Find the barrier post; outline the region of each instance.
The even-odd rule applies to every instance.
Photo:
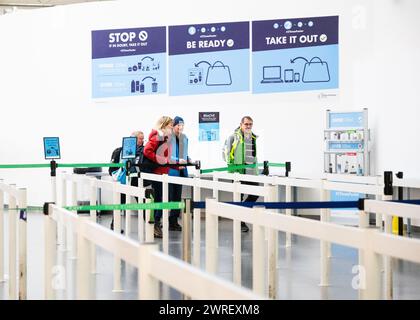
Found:
[[[96,178],[91,178],[90,185],[90,205],[94,206],[95,205],[97,204],[97,189],[95,184],[96,180]],[[96,273],[96,247],[94,243],[90,241],[90,256],[91,254],[90,263],[91,268],[90,272],[92,273]],[[97,222],[97,214],[96,210],[90,210],[90,220],[95,223]]]
[[[27,193],[26,189],[22,188],[23,189],[19,189],[19,197],[18,204],[20,214],[19,217],[19,300],[27,300]]]
[[[206,228],[205,237],[206,241],[205,242],[206,256],[205,254],[206,267],[206,271],[214,275],[217,271],[218,259],[217,253],[216,232],[216,226],[217,226],[216,222],[218,217],[215,213],[208,209],[210,207],[207,205],[216,200],[208,198],[206,200],[205,230]]]
[[[268,268],[267,272],[268,278],[268,297],[271,299],[276,299],[277,293],[277,285],[278,279],[277,272],[278,250],[278,231],[271,228],[267,228],[268,242],[267,250],[268,256]],[[279,202],[278,186],[272,185],[268,187],[269,194],[268,201],[271,202]],[[273,210],[273,211],[278,213],[278,210]]]
[[[64,229],[64,242],[65,246],[63,246],[63,250],[68,252],[71,248],[71,243],[72,239],[71,234],[71,227],[65,224]],[[62,176],[61,181],[61,206],[67,206],[67,181]]]
[[[184,199],[185,203],[185,207],[184,212],[182,216],[182,230],[183,230],[182,234],[183,252],[183,261],[188,262],[186,263],[191,263],[191,199]]]
[[[0,283],[4,282],[5,281],[4,272],[4,193],[1,189],[0,192]],[[0,184],[2,184],[4,180],[0,179]]]
[[[8,211],[9,218],[9,300],[15,300],[16,298],[17,276],[16,272],[17,256],[17,224],[16,199],[13,195],[9,194],[9,213]],[[16,185],[10,185],[14,187]]]
[[[44,228],[45,232],[44,247],[45,252],[44,273],[44,294],[46,300],[55,300],[55,292],[53,288],[53,270],[56,259],[57,244],[56,239],[57,231],[55,222],[52,217],[53,211],[51,203],[45,203],[43,213],[44,211]]]
[[[165,254],[169,254],[169,229],[168,231],[169,223],[169,210],[165,209],[163,210],[162,211],[162,239],[163,251]],[[168,202],[169,196],[168,176],[169,175],[166,174],[162,175],[162,202]]]
[[[185,203],[185,207],[184,212],[182,216],[182,228],[183,232],[182,232],[183,254],[183,261],[190,264],[191,262],[191,217],[191,199],[184,199]],[[183,293],[183,300],[190,300],[191,298]]]
[[[71,226],[70,237],[69,241],[67,242],[71,243],[71,253],[70,258],[72,259],[76,259],[77,257],[77,234],[74,226]],[[72,204],[73,206],[77,206],[78,186],[76,181],[72,181]]]
[[[138,281],[138,298],[141,300],[155,300],[159,299],[159,283],[157,279],[152,276],[153,267],[151,263],[151,256],[154,252],[158,251],[158,244],[154,243],[144,243],[139,246]]]
[[[253,224],[252,239],[252,271],[253,291],[257,294],[264,296],[265,294],[265,256],[264,254],[265,250],[265,239],[264,234],[266,229],[260,225],[256,223]],[[254,206],[253,208],[258,221],[258,216],[264,211],[264,207]]]
[[[82,234],[79,229],[79,231],[77,234],[77,239],[78,247],[77,251],[78,255],[77,260],[77,282],[76,286],[77,290],[77,300],[86,300],[90,299],[90,293],[91,273],[90,260],[92,256],[91,251],[92,245]],[[80,228],[83,222],[78,220],[78,228]],[[83,219],[90,219],[88,218],[80,218]]]
[[[393,282],[392,263],[393,259],[389,256],[384,256],[385,283],[385,299],[389,300],[393,299]],[[392,175],[392,171],[384,171],[384,193],[383,200],[385,201],[392,200],[393,196]],[[384,232],[387,233],[392,234],[392,215],[386,214],[384,221]]]
[[[380,267],[381,263],[380,255],[376,254],[369,246],[370,244],[369,237],[367,237],[367,242],[366,240],[365,247],[362,251],[363,259],[363,265],[362,263],[363,268],[359,270],[360,284],[361,289],[359,292],[359,297],[365,300],[379,300],[381,296],[380,284],[381,280],[381,276]],[[366,229],[368,236],[371,235],[378,230],[372,229]]]
[[[150,220],[151,210],[145,210],[145,217],[146,221],[145,232],[145,241],[146,243],[150,242],[154,242],[154,224],[149,222],[151,221]],[[149,203],[150,203],[153,201],[149,198],[144,202]],[[139,242],[142,243],[142,241]]]
[[[404,222],[402,217],[398,217],[398,234],[399,236],[403,236],[404,234]],[[404,188],[401,186],[399,186],[398,189],[398,200],[402,201],[403,199],[404,201]],[[403,179],[403,172],[399,172],[395,175],[400,179]]]
[[[285,201],[288,202],[292,202],[292,186],[288,185],[286,185],[285,188]],[[286,242],[285,244],[286,248],[290,248],[292,244],[291,235],[290,231],[289,233],[288,231],[286,234]],[[287,209],[285,210],[286,216],[291,216],[292,214],[292,209]]]
[[[131,222],[132,214],[134,210],[125,210],[125,236],[129,238],[129,236],[131,232]],[[125,202],[131,204],[135,203],[135,198],[132,196],[127,194],[126,197],[127,201]]]
[[[114,264],[113,279],[113,292],[121,292],[123,291],[121,285],[121,267],[122,265],[121,260],[118,256],[114,255],[113,264]],[[114,210],[113,212],[114,224],[114,232],[120,235],[121,231],[121,214],[120,210]],[[119,191],[118,193],[117,191],[117,187],[118,183],[116,182],[114,183],[113,198],[113,203],[116,204],[120,204],[121,200]]]
[[[193,210],[193,266],[200,268],[201,262],[200,250],[201,250],[200,246],[201,242],[201,209],[195,207]],[[201,191],[199,181],[200,183],[200,178],[194,177],[193,196],[193,200],[196,202],[200,201],[201,197]]]
[[[237,285],[242,286],[241,265],[241,221],[234,219],[233,222],[233,282]],[[240,183],[239,180],[239,173],[235,172],[234,175],[234,183],[233,181],[234,186],[233,201],[236,202],[241,202],[241,193],[238,191]]]
[[[320,286],[329,286],[329,272],[328,249],[328,242],[321,239],[320,244],[320,269],[321,273],[320,278]],[[321,222],[327,222],[328,220],[328,216],[327,209],[321,209]],[[328,199],[328,190],[326,190],[322,187],[321,191],[320,189],[321,195],[321,201],[327,201]]]
[[[358,259],[359,267],[357,271],[359,272],[359,284],[354,289],[358,288],[359,299],[365,299],[366,293],[365,295],[366,289],[366,263],[364,258],[366,253],[366,249],[359,248],[358,253]],[[369,212],[364,212],[364,199],[359,199],[359,228],[365,229],[369,228]],[[369,258],[372,259],[372,256]],[[372,262],[372,260],[369,261]]]
[[[148,221],[150,220],[150,214],[149,216],[149,220],[146,219],[146,217],[143,217],[143,211],[146,216],[146,211],[142,210],[138,210],[137,212],[138,222],[138,239],[140,243],[146,242],[145,241],[145,218],[147,222]],[[144,189],[143,180],[141,177],[141,173],[139,171],[138,174],[138,188],[143,188],[144,192],[143,196],[145,197],[142,200],[139,196],[139,201],[137,202],[143,202],[146,197],[146,189]]]
[[[217,184],[218,180],[219,182],[218,176],[218,172],[213,172],[213,180],[215,183],[215,187],[213,189],[213,197],[218,203],[219,199],[219,191],[216,184]],[[217,227],[216,236],[216,242],[218,245],[219,241],[218,243],[219,231]],[[218,219],[219,221],[219,218]]]

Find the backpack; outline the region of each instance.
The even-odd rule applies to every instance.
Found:
[[[113,152],[111,158],[111,163],[119,163],[120,161],[120,155],[122,147],[117,147]],[[120,168],[116,167],[109,167],[108,171],[111,176],[113,175],[111,174],[119,169]]]

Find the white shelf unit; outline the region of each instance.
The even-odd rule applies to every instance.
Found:
[[[366,108],[360,111],[352,111],[348,112],[344,111],[334,112],[327,110],[326,116],[327,122],[327,127],[324,131],[325,150],[324,153],[324,173],[362,175],[366,176],[370,174],[370,131],[368,127],[368,111]],[[331,114],[338,115],[343,114],[343,115],[353,113],[362,115],[361,122],[364,126],[352,126],[330,127]]]

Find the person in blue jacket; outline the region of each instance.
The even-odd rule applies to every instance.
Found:
[[[188,156],[188,137],[183,133],[184,125],[184,121],[180,116],[175,116],[173,124],[173,133],[170,139],[170,154],[169,159],[170,163],[180,164],[181,166],[169,168],[169,176],[188,177],[187,167],[181,165],[191,162]],[[176,210],[171,210],[169,216],[169,231],[182,231],[182,228],[178,222],[178,218],[180,214],[180,209]],[[182,189],[182,185],[176,184],[169,184],[169,201],[173,202],[177,202],[181,201]]]

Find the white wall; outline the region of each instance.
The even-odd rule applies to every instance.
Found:
[[[0,128],[0,163],[43,163],[42,136],[60,136],[62,149],[62,162],[108,162],[113,149],[121,143],[121,138],[138,129],[144,130],[147,135],[157,118],[162,114],[183,116],[186,122],[186,132],[190,137],[192,158],[202,160],[203,168],[221,164],[221,146],[223,142],[198,144],[198,111],[221,111],[221,137],[225,136],[236,127],[242,115],[253,115],[255,132],[260,135],[259,159],[277,162],[292,161],[293,171],[317,173],[323,171],[323,130],[325,126],[325,110],[369,108],[370,123],[375,141],[374,173],[380,174],[384,170],[404,171],[406,177],[420,178],[418,167],[420,130],[417,124],[420,115],[418,82],[417,77],[420,72],[420,18],[420,2],[416,0],[371,0],[351,1],[347,0],[243,1],[214,1],[210,4],[187,0],[180,1],[155,1],[151,4],[143,1],[122,1],[84,4],[21,12],[0,17],[0,104],[2,112]],[[255,95],[243,93],[204,95],[184,97],[150,96],[106,99],[99,101],[91,100],[91,30],[196,23],[318,16],[340,15],[340,89],[336,98],[319,98],[320,92]],[[0,178],[29,188],[29,204],[39,204],[50,199],[48,169],[4,171],[0,172]]]

